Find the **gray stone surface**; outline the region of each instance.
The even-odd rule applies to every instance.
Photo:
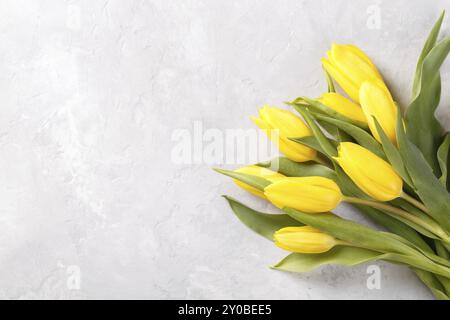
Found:
[[[266,102],[281,107],[283,101],[301,95],[317,96],[326,88],[319,60],[332,43],[353,43],[364,49],[378,65],[398,101],[404,105],[409,100],[411,81],[417,58],[426,35],[442,9],[450,9],[447,1],[400,0],[396,1],[307,1],[291,0],[199,1],[119,1],[4,0],[0,2],[0,185],[0,298],[10,299],[61,298],[166,298],[337,299],[428,299],[432,296],[407,268],[380,262],[381,289],[367,289],[367,265],[350,268],[329,266],[304,275],[282,273],[267,268],[286,254],[249,231],[236,220],[220,194],[230,194],[256,207],[274,210],[231,184],[229,180],[213,172],[209,166],[236,167],[216,162],[176,163],[171,155],[175,144],[172,136],[181,128],[193,132],[193,122],[199,121],[205,130],[247,129],[254,127],[247,118]],[[439,116],[448,129],[450,124],[448,111],[450,79],[449,65],[445,64],[442,71],[444,90]],[[365,219],[343,206],[337,212],[360,221]],[[448,21],[444,26],[444,34],[449,32]]]

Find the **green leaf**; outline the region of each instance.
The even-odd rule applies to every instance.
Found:
[[[259,190],[263,191],[265,187],[271,184],[271,182],[263,178],[251,175],[233,171],[214,168],[215,171],[217,172],[238,180],[251,186]]]
[[[333,264],[349,266],[353,266],[364,263],[376,260],[384,254],[367,249],[345,246],[336,246],[327,252],[316,254],[312,254],[292,253],[276,264],[273,268],[279,270],[293,272],[307,272],[324,265]]]
[[[354,142],[353,136],[352,138],[348,133],[347,134],[344,130],[337,128],[335,129],[337,129],[337,133],[336,138],[338,142]],[[318,121],[321,126],[323,127],[325,124],[326,123],[322,121]],[[329,123],[328,126],[330,126]]]
[[[450,254],[440,241],[435,240],[435,244],[437,255],[447,260],[450,260]],[[447,295],[448,297],[450,294],[450,279],[438,276],[437,277],[438,279],[442,285],[443,288]]]
[[[436,251],[439,256],[448,260],[450,260],[450,254],[447,250],[442,244],[440,241],[435,241]]]
[[[435,255],[422,250],[403,238],[395,234],[378,231],[352,221],[341,218],[331,213],[321,213],[309,214],[290,208],[283,208],[283,211],[295,219],[305,224],[321,230],[335,237],[336,238],[357,246],[367,248],[376,251],[401,254],[398,258],[404,261],[411,258],[411,266],[416,266],[427,271],[438,270],[439,274],[450,276],[450,262]]]
[[[347,219],[341,218],[331,213],[321,213],[309,214],[290,208],[283,208],[283,211],[296,220],[307,225],[314,227],[327,233],[341,240],[358,245],[360,247],[369,248],[372,250],[384,252],[412,253],[416,254],[418,252],[411,247],[400,241],[392,234],[375,230]]]
[[[430,263],[431,261],[418,256],[414,256],[402,254],[392,253],[386,253],[381,259],[392,262],[397,263],[408,265],[417,268],[439,275],[449,278],[450,276],[450,268],[434,263]]]
[[[398,117],[396,130],[397,134],[397,140],[401,156],[410,176],[418,195],[422,201],[429,210],[429,214],[448,232],[450,231],[450,195],[440,182],[434,175],[431,168],[418,148],[408,140],[403,129],[403,124],[400,116]]]
[[[419,59],[418,68],[416,72],[416,77],[413,90],[414,96],[407,110],[406,115],[407,134],[409,138],[422,152],[428,162],[433,170],[434,174],[439,175],[439,168],[436,153],[441,140],[442,132],[442,127],[434,115],[435,111],[439,104],[441,91],[441,82],[439,72],[441,66],[450,51],[450,36],[430,48],[435,41],[441,24],[441,18],[435,26],[426,44],[423,52],[428,52],[421,62]]]
[[[442,184],[445,188],[447,188],[448,166],[448,160],[450,145],[450,134],[447,134],[444,140],[438,150],[437,155],[440,168],[441,172],[441,176],[439,179]]]
[[[296,109],[299,108],[303,108],[307,106],[313,110],[331,117],[342,121],[351,123],[361,128],[368,129],[367,123],[362,122],[351,119],[338,112],[323,104],[319,100],[312,99],[305,97],[300,97],[296,99],[292,103]]]
[[[423,283],[427,286],[436,298],[440,300],[449,300],[448,293],[446,295],[446,291],[440,281],[441,279],[444,283],[448,281],[448,279],[439,276],[433,275],[435,274],[420,269],[412,268],[412,269]]]
[[[290,140],[309,147],[321,153],[326,156],[331,160],[332,159],[328,157],[328,155],[324,150],[318,140],[313,136],[304,136],[306,137],[294,138],[287,138]],[[336,141],[329,141],[334,145],[336,145]]]
[[[309,147],[325,155],[327,154],[325,152],[322,148],[322,147],[314,136],[304,136],[306,137],[291,138],[287,138],[290,140]]]
[[[376,223],[384,227],[389,231],[398,235],[404,238],[422,250],[432,253],[433,251],[429,246],[417,232],[413,229],[404,223],[390,216],[383,212],[373,208],[361,205],[351,204]]]
[[[332,264],[336,264],[348,266],[352,266],[376,260],[384,260],[405,265],[419,266],[421,270],[433,271],[443,275],[448,275],[448,271],[441,266],[433,264],[426,263],[426,261],[419,258],[395,253],[382,253],[366,249],[346,246],[342,247],[338,246],[327,252],[318,254],[312,254],[292,253],[276,264],[273,268],[279,270],[293,272],[307,272],[323,265]],[[437,282],[430,283],[431,287],[442,288]],[[437,294],[441,297],[445,296],[442,291]],[[422,277],[428,274],[418,272]],[[431,281],[430,276],[423,280]]]
[[[328,72],[325,68],[322,68],[325,74],[326,79],[327,83],[327,90],[329,93],[333,93],[336,92],[334,85],[333,79],[332,78]]]
[[[429,216],[406,201],[400,198],[397,198],[390,202],[391,205],[401,208],[406,211],[415,216],[429,225],[433,226],[437,226],[436,222]],[[421,234],[429,238],[436,239],[440,238],[435,235],[421,226],[409,220],[394,214],[391,214],[386,212],[386,213],[399,220],[403,222]]]
[[[376,124],[377,131],[382,141],[382,146],[386,155],[388,160],[395,170],[409,186],[412,186],[413,184],[409,175],[406,169],[399,151],[392,143],[389,139],[384,131],[378,121],[374,117],[375,126]]]
[[[381,158],[385,159],[386,157],[380,144],[368,132],[350,123],[328,117],[328,116],[317,114],[315,116],[317,120],[323,121],[327,123],[332,124],[348,134],[355,139],[357,143],[366,148]]]
[[[313,132],[315,137],[323,150],[328,157],[333,158],[331,157],[337,156],[337,152],[336,148],[333,144],[324,134],[319,127],[315,122],[309,112],[305,108],[294,105],[294,107],[302,116],[309,126]]]
[[[390,216],[385,213],[370,207],[358,205],[352,205],[355,207],[375,222],[385,227],[390,231],[403,237],[421,250],[432,253],[432,250],[429,246],[417,232],[409,226],[393,217]],[[434,274],[414,267],[413,270],[417,275],[438,299],[446,299],[447,297],[442,286]],[[364,197],[365,195],[346,175],[343,171],[338,168],[338,183],[345,194],[353,196]],[[409,175],[404,167],[399,153],[386,136],[383,131],[385,141],[383,148],[391,162],[396,164],[397,168],[403,169],[402,175],[410,181]],[[321,257],[314,258],[310,256],[306,256],[307,261],[313,260],[314,261],[322,261]]]
[[[336,141],[340,141],[341,137],[341,133],[339,129],[336,127],[327,123],[323,122],[317,121],[321,128],[323,129],[333,137]],[[315,118],[316,118],[315,114],[318,114],[310,111],[310,114]]]
[[[435,46],[445,14],[445,11],[443,11],[433,27],[425,43],[421,53],[419,57],[418,62],[416,68],[413,84],[413,97],[417,96],[419,93],[421,82],[422,67],[425,58],[434,46]]]
[[[311,116],[315,119],[316,119],[321,128],[322,128],[327,132],[338,142],[354,142],[354,139],[344,131],[340,129],[334,125],[318,119],[318,115],[324,116],[324,114],[310,110],[308,110]]]
[[[302,163],[296,162],[284,157],[279,157],[267,162],[263,163],[256,164],[259,166],[265,167],[289,177],[319,176],[329,178],[335,181],[336,177],[335,172],[329,168],[323,165],[312,162],[304,162]]]
[[[282,228],[292,226],[299,226],[304,225],[293,219],[286,214],[272,214],[262,213],[254,210],[241,203],[233,198],[228,196],[223,196],[228,202],[232,210],[239,220],[249,228],[258,234],[272,241],[274,232]]]

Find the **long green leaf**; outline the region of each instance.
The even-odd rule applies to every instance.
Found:
[[[366,249],[346,246],[337,246],[327,252],[318,254],[312,254],[292,253],[276,264],[273,268],[279,270],[293,272],[307,272],[324,265],[333,264],[349,266],[353,266],[364,263],[376,260],[383,255],[382,253]]]
[[[435,245],[437,254],[441,257],[445,259],[450,260],[450,254],[440,241],[436,241],[435,239]],[[447,294],[448,295],[450,295],[450,279],[438,276],[438,278],[441,283]]]
[[[302,273],[311,271],[319,267],[332,264],[336,265],[353,266],[365,263],[382,259],[385,255],[378,252],[360,248],[340,246],[338,246],[325,253],[315,254],[309,254],[293,253],[289,255],[276,264],[273,268],[280,271],[295,272]],[[437,299],[444,300],[448,300],[445,290],[434,274],[420,269],[412,268],[417,275],[430,289]]]
[[[287,138],[290,140],[300,144],[304,145],[313,149],[327,156],[327,153],[325,152],[320,144],[316,138],[317,137],[311,136],[304,136],[306,137],[302,137],[296,138],[297,137],[291,138]]]
[[[448,279],[440,276],[437,276],[430,272],[415,268],[412,268],[412,269],[423,283],[428,287],[435,297],[439,300],[449,300],[449,297],[447,292],[443,285],[440,281],[440,280],[447,283]]]
[[[445,15],[445,11],[443,11],[430,32],[422,50],[417,63],[413,84],[412,93],[413,91],[413,97],[417,96],[419,93],[421,82],[422,67],[425,58],[431,50],[435,46],[442,24]]]
[[[327,85],[327,90],[329,93],[333,93],[336,92],[333,80],[331,76],[325,68],[322,68],[325,74]]]
[[[263,178],[251,175],[233,171],[229,170],[219,169],[215,168],[214,170],[217,172],[238,180],[262,191],[267,186],[272,183],[271,182]]]
[[[398,235],[404,238],[419,248],[424,251],[433,252],[429,246],[417,232],[413,229],[404,223],[395,218],[390,216],[385,213],[373,208],[361,205],[357,205],[353,204],[352,206],[356,207],[360,211],[376,223],[384,227],[389,231]]]
[[[292,226],[299,226],[304,225],[299,222],[286,214],[272,214],[262,213],[252,209],[241,203],[233,198],[228,196],[223,196],[228,202],[232,210],[239,220],[249,228],[258,234],[272,241],[274,232],[282,228]]]
[[[387,157],[390,163],[394,169],[402,178],[409,186],[412,186],[413,184],[409,175],[406,169],[399,151],[392,143],[389,139],[384,131],[378,121],[374,117],[375,124],[379,135],[382,142],[382,146]]]
[[[318,254],[308,254],[292,253],[276,264],[273,268],[284,271],[295,272],[307,272],[326,264],[337,264],[351,266],[376,260],[384,260],[409,266],[414,266],[422,270],[436,273],[448,277],[449,275],[447,268],[437,265],[428,263],[423,259],[402,254],[394,253],[382,253],[366,249],[362,249],[353,247],[340,247],[338,246],[327,252]],[[432,285],[439,289],[438,283],[433,283]],[[441,291],[440,297],[444,298],[445,294]]]
[[[400,198],[397,198],[390,202],[390,204],[396,207],[402,208],[404,210],[417,217],[421,220],[425,222],[429,225],[436,226],[436,223],[431,217],[404,200]],[[393,214],[391,214],[393,218],[395,218],[403,222],[421,234],[429,238],[436,239],[440,238],[422,227],[411,221]]]
[[[327,156],[331,158],[337,155],[337,151],[336,148],[331,141],[327,138],[319,127],[313,119],[312,117],[306,108],[294,105],[294,107],[302,116],[309,126],[313,132],[315,137],[320,145]]]
[[[444,140],[438,150],[437,155],[440,168],[441,172],[441,176],[439,179],[442,184],[445,188],[447,188],[448,166],[448,162],[450,146],[450,134],[447,134]]]
[[[428,53],[420,64],[419,59],[418,68],[419,72],[416,72],[416,76],[413,99],[407,110],[406,115],[407,134],[409,138],[422,152],[436,175],[440,176],[436,153],[442,137],[442,127],[435,117],[434,113],[439,104],[441,91],[441,84],[439,70],[442,64],[450,51],[450,36],[444,39],[429,50],[430,45],[435,42],[440,26],[442,20],[438,20],[436,27],[432,30],[437,34],[429,37],[430,43],[426,45]]]
[[[308,110],[311,116],[315,119],[316,119],[318,124],[336,140],[336,142],[354,142],[354,139],[348,134],[344,131],[333,124],[318,119],[318,116],[326,116],[322,113],[313,111],[314,110]]]
[[[315,115],[316,119],[332,124],[345,132],[351,136],[362,146],[366,148],[382,158],[386,157],[380,144],[366,131],[357,126],[350,123],[346,122],[323,115],[318,114]]]
[[[450,231],[450,195],[440,182],[434,175],[431,168],[418,148],[408,140],[405,134],[401,117],[398,117],[397,122],[397,140],[401,156],[419,196],[425,205],[429,210],[430,215],[448,232]]]
[[[417,256],[412,256],[403,254],[391,253],[386,253],[381,259],[392,262],[397,263],[408,265],[417,268],[433,273],[437,275],[443,276],[448,279],[450,278],[450,268],[434,263],[430,263],[430,261]]]
[[[336,177],[335,172],[329,168],[323,165],[312,162],[306,162],[302,163],[296,162],[284,157],[279,157],[267,162],[256,164],[259,166],[271,169],[271,170],[276,171],[286,176],[293,177],[318,176],[329,178],[335,181]]]

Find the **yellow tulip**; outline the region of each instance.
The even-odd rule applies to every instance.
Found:
[[[393,144],[396,144],[396,132],[397,108],[390,93],[384,85],[376,81],[366,81],[361,86],[359,94],[360,96],[360,101],[362,109],[368,121],[369,127],[374,137],[381,143],[381,140],[379,135],[373,118],[375,118],[378,122],[387,136]]]
[[[259,110],[259,117],[250,117],[256,125],[265,131],[268,136],[289,159],[298,162],[303,162],[312,160],[316,158],[316,151],[310,148],[290,140],[287,138],[296,138],[313,135],[310,129],[301,119],[291,112],[286,110],[265,106]]]
[[[318,100],[324,105],[328,107],[350,119],[361,122],[367,123],[366,117],[363,112],[360,106],[356,104],[350,100],[341,95],[337,93],[329,92],[331,93],[326,93],[321,96]]]
[[[260,177],[272,182],[285,178],[285,176],[281,174],[265,168],[254,165],[250,165],[236,170],[234,171],[237,172],[255,176]],[[264,199],[266,199],[263,192],[251,186],[236,179],[233,179],[236,185],[253,194]]]
[[[264,194],[270,202],[279,208],[289,207],[303,212],[310,213],[326,212],[333,209],[339,204],[342,199],[342,194],[338,186],[333,180],[322,177],[314,176],[312,177],[289,177],[276,181],[268,186],[264,190]]]
[[[342,88],[354,101],[359,102],[359,89],[364,81],[376,80],[383,81],[381,76],[376,67],[365,53],[355,46],[351,45],[343,45],[333,44],[331,48],[327,53],[327,58],[323,58],[322,61],[324,67],[327,71],[338,83]]]
[[[275,244],[281,248],[292,252],[305,253],[322,253],[327,251],[339,243],[333,236],[323,233],[319,230],[308,226],[302,226],[300,227],[289,227],[283,228],[274,233]]]
[[[334,158],[346,173],[359,188],[374,199],[381,201],[389,201],[399,197],[402,192],[402,188],[403,184],[402,180],[394,170],[390,164],[368,150],[359,145],[349,142],[341,142],[338,148],[338,157]]]

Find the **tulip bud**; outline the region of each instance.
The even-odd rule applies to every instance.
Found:
[[[339,204],[342,199],[342,194],[338,186],[333,180],[322,177],[315,176],[311,177],[289,177],[276,181],[265,188],[264,193],[268,200],[279,208],[289,207],[307,213],[313,213],[326,212],[332,210]]]
[[[391,165],[373,153],[357,144],[349,142],[341,142],[338,148],[338,157],[334,158],[339,164],[345,172],[359,188],[371,197],[379,201],[389,201],[399,197],[402,191],[403,181],[393,169]]]
[[[302,226],[300,227],[288,227],[278,230],[274,235],[274,240],[276,245],[281,248],[292,252],[305,253],[322,253],[327,251],[339,243],[335,238],[325,233],[323,233],[319,230],[308,226]]]
[[[322,62],[324,67],[327,71],[338,83],[341,87],[354,101],[359,102],[359,91],[360,87],[364,81],[378,80],[382,82],[383,80],[376,67],[365,53],[355,46],[351,45],[341,45],[333,44],[331,48],[327,53],[327,59],[323,57]]]
[[[389,91],[382,83],[371,81],[366,81],[361,86],[359,94],[360,96],[360,101],[362,109],[367,119],[369,127],[374,137],[380,142],[381,142],[374,119],[376,119],[387,136],[392,143],[396,145],[396,130],[397,108]]]
[[[281,174],[271,170],[261,167],[254,165],[243,167],[234,171],[237,172],[242,173],[263,178],[271,182],[274,182],[279,180],[285,178],[285,176]],[[233,179],[236,185],[253,194],[264,199],[266,199],[263,192],[247,184],[236,179]]]
[[[312,160],[316,158],[316,151],[310,148],[290,140],[287,138],[298,138],[306,136],[311,136],[312,132],[308,126],[298,117],[291,112],[286,110],[265,106],[259,110],[259,117],[253,117],[251,118],[255,124],[266,132],[269,137],[289,159],[298,162],[303,162]]]
[[[337,93],[329,92],[331,93],[326,93],[321,96],[318,100],[324,105],[352,120],[358,121],[363,123],[367,123],[366,117],[363,112],[360,106],[356,104],[350,100],[341,95]]]

